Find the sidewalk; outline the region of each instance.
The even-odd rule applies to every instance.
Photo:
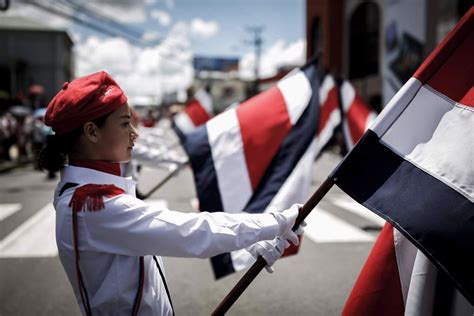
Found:
[[[30,159],[19,161],[15,159],[16,160],[6,161],[0,161],[0,174],[2,174],[10,171],[16,168],[24,166],[28,164],[32,163],[32,160]]]
[[[28,157],[23,157],[19,160],[19,154],[17,146],[15,144],[11,146],[9,154],[10,154],[11,160],[6,160],[0,159],[0,174],[2,174],[10,171],[16,168],[24,166],[28,164],[33,163],[34,159],[32,154],[30,153],[29,152]]]

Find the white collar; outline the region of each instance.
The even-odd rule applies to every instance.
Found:
[[[79,167],[73,166],[65,166],[61,171],[61,182],[65,183],[69,182],[72,183],[76,183],[80,185],[87,184],[112,184],[122,189],[131,195],[135,196],[135,191],[137,182],[130,177],[125,178],[107,173],[88,168]]]

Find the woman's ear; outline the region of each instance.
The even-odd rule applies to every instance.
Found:
[[[94,143],[96,143],[98,140],[98,129],[96,125],[92,122],[89,121],[84,124],[83,127],[84,134],[86,137],[88,139]]]

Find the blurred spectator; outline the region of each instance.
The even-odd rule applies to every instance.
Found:
[[[42,147],[45,143],[47,135],[52,133],[52,129],[44,124],[44,118],[45,108],[34,110],[33,115],[33,122],[31,130],[31,135],[32,151],[35,157],[37,157]],[[35,169],[39,169],[36,163],[35,164]]]
[[[142,125],[145,127],[154,127],[156,122],[156,120],[154,116],[153,110],[149,109],[147,113],[147,115],[142,121]]]
[[[140,120],[139,112],[132,108],[131,110],[131,114],[132,118],[131,119],[131,123],[137,128],[138,128]]]
[[[39,170],[38,159],[41,150],[45,144],[48,136],[53,134],[52,128],[44,124],[44,116],[46,112],[46,108],[39,108],[33,112],[33,121],[31,131],[31,137],[32,151],[34,155],[34,165],[35,169]],[[48,176],[47,174],[48,179],[56,179],[56,174],[52,171],[48,171]]]
[[[32,84],[28,89],[28,102],[27,102],[31,109],[34,110],[45,107],[44,96],[43,97],[44,92],[44,88],[42,85],[36,84]]]
[[[0,159],[3,160],[7,160],[7,161],[11,160],[10,151],[11,146],[16,143],[16,132],[15,134],[17,122],[14,116],[9,112],[5,112],[0,118],[0,139],[1,143],[0,154]]]
[[[14,132],[15,134],[16,145],[18,149],[18,160],[23,161],[28,160],[28,151],[27,147],[31,142],[31,131],[33,120],[31,115],[31,111],[29,107],[22,105],[17,105],[10,107],[9,112],[14,116],[16,120],[16,124]]]

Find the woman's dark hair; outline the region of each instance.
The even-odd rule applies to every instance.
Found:
[[[38,159],[38,165],[41,170],[47,170],[53,172],[61,170],[67,162],[69,153],[80,137],[83,133],[83,126],[82,126],[64,135],[48,135],[46,141],[41,150]],[[91,121],[100,128],[104,126],[107,118],[111,113],[110,113]]]

